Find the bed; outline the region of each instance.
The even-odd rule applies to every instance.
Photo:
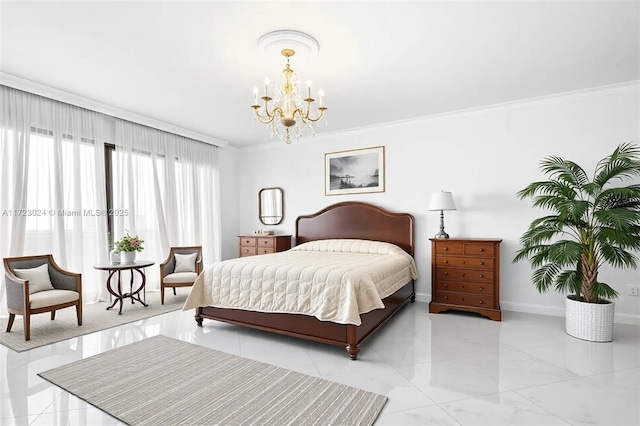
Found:
[[[414,217],[406,213],[394,213],[370,204],[359,202],[345,202],[332,205],[314,214],[297,217],[296,221],[295,246],[289,253],[277,253],[220,262],[209,267],[199,276],[184,309],[196,308],[195,321],[202,327],[204,318],[334,345],[344,346],[351,359],[355,360],[360,350],[360,344],[410,301],[415,301],[414,280],[417,276],[413,262],[414,248]],[[296,255],[296,250],[314,249],[327,246],[327,239],[331,245],[338,239],[338,246],[353,244],[353,240],[362,241],[362,247],[373,247],[373,251],[392,245],[405,257],[410,257],[414,273],[395,285],[378,306],[358,315],[357,321],[344,316],[334,317],[318,315],[325,320],[307,314],[270,312],[204,305],[199,306],[190,299],[203,300],[193,295],[197,292],[204,292],[203,288],[209,268],[225,266],[229,270],[248,267],[247,262],[278,261],[286,255]],[[261,268],[260,263],[252,268]]]

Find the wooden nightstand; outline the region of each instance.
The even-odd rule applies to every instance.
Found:
[[[451,309],[478,313],[497,321],[501,321],[501,314],[499,300],[500,245],[501,239],[429,239],[432,243],[432,300],[429,306],[429,313],[436,313]]]
[[[273,253],[287,250],[291,248],[291,235],[265,235],[257,236],[253,235],[251,236],[239,236],[239,256],[243,257],[264,254]]]

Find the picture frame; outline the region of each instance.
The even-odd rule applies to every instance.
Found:
[[[385,146],[374,147],[325,153],[325,196],[385,192]]]

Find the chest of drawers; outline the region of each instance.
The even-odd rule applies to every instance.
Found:
[[[478,313],[497,321],[501,321],[501,314],[499,302],[500,246],[501,239],[429,239],[432,243],[432,299],[429,305],[429,313],[436,313],[451,309]]]
[[[273,253],[287,250],[291,248],[291,235],[265,235],[257,236],[253,235],[251,236],[239,236],[239,256],[243,257],[264,254]]]

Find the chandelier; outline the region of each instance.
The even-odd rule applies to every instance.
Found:
[[[262,105],[258,102],[258,88],[254,87],[254,101],[250,108],[254,108],[256,122],[267,125],[271,137],[276,136],[290,144],[292,136],[297,139],[301,137],[304,131],[309,130],[313,135],[314,131],[314,125],[322,119],[327,108],[324,104],[324,90],[319,91],[319,104],[314,118],[310,105],[316,101],[311,96],[311,82],[307,81],[307,89],[306,98],[302,99],[299,78],[290,66],[290,58],[295,55],[295,50],[286,48],[280,52],[287,60],[286,67],[280,75],[272,98],[269,92],[269,78],[265,79],[264,90],[264,96],[260,97]]]

